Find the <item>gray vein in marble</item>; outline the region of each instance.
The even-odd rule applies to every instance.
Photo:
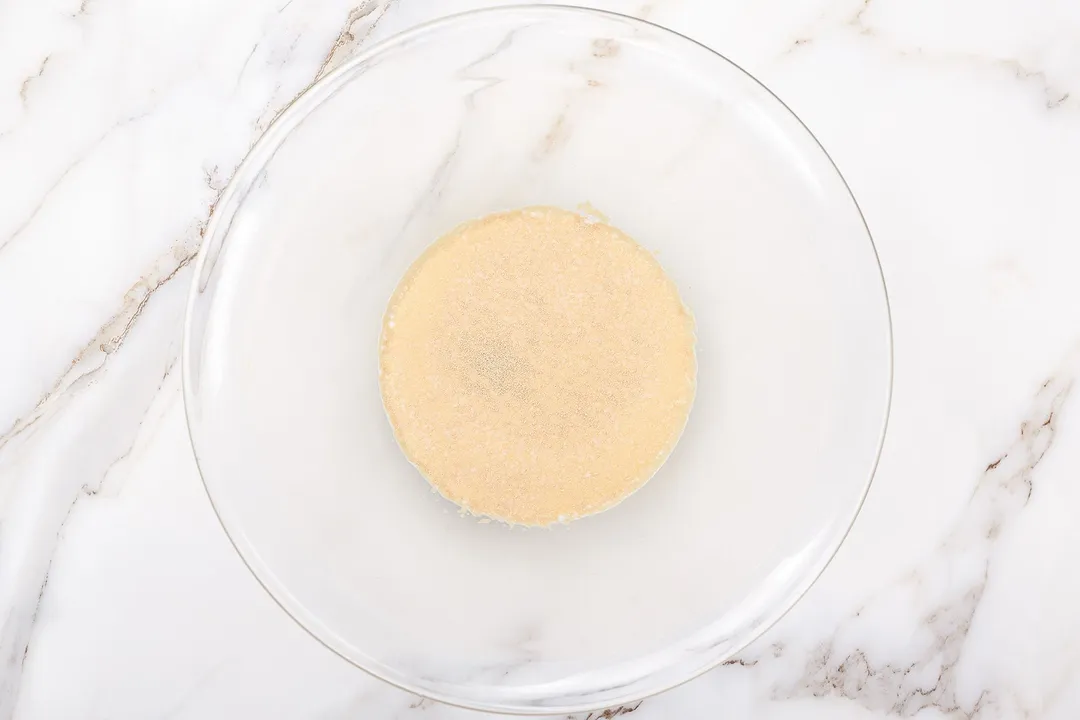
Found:
[[[335,40],[316,74],[316,80],[335,68],[371,35],[380,20],[393,5],[395,0],[365,0],[348,12],[343,28]]]
[[[453,171],[455,158],[458,154],[464,135],[467,118],[459,126],[451,146],[443,155],[426,186],[419,193],[416,200],[406,214],[399,231],[399,235],[405,232],[414,221],[418,217],[430,207],[432,201],[440,197],[447,182]],[[380,266],[376,266],[371,269],[375,270]]]
[[[254,45],[243,61],[237,75],[233,88],[234,93],[238,90],[252,60],[263,45],[264,41],[269,37],[270,32],[266,31]],[[287,49],[285,56],[277,60],[276,65],[285,66],[302,38],[302,31],[296,31]],[[271,94],[268,106],[264,108],[263,116],[273,103],[277,93],[282,88],[279,81]],[[289,0],[275,12],[275,17],[280,17],[292,4],[294,0]],[[285,107],[292,103],[286,103]]]
[[[219,197],[227,185],[229,179],[236,168],[226,177],[222,177],[219,164],[215,164],[210,168],[204,168],[204,180],[208,187],[215,193],[215,197]]]
[[[64,182],[70,175],[75,170],[90,158],[100,147],[105,142],[118,131],[146,117],[151,113],[153,109],[148,109],[123,119],[111,126],[84,147],[47,188],[24,219],[16,226],[8,236],[0,242],[0,254],[22,235],[46,206],[51,196]]]
[[[1043,104],[1047,110],[1055,110],[1068,104],[1073,94],[1069,89],[1060,87],[1051,81],[1045,70],[1034,67],[1015,58],[1006,58],[943,50],[929,50],[923,47],[904,47],[867,19],[875,0],[862,0],[856,11],[841,23],[841,27],[851,29],[902,58],[923,60],[927,62],[944,63],[1005,71],[1024,84],[1031,84],[1040,90],[1044,99]],[[819,27],[826,19],[826,14],[822,13],[815,20],[812,27],[798,34],[778,56],[783,57],[791,55],[795,50],[815,42],[820,34]]]
[[[198,224],[195,230],[179,242],[163,257],[159,259],[154,268],[129,289],[119,310],[100,327],[96,335],[83,347],[71,362],[69,368],[40,399],[30,413],[17,419],[0,437],[0,451],[13,440],[32,428],[43,418],[50,416],[63,404],[58,402],[84,386],[105,367],[109,357],[119,350],[155,292],[168,283],[195,258],[205,225],[205,221]]]
[[[320,67],[314,79],[284,102],[278,101],[278,93],[283,88],[280,80],[276,83],[262,112],[254,123],[253,128],[256,135],[260,135],[291,105],[318,80],[349,56],[370,36],[378,22],[392,5],[395,0],[369,0],[351,9],[347,16],[346,23]],[[290,54],[301,38],[298,34],[289,48]],[[288,56],[277,64],[283,64],[288,61]]]
[[[476,101],[482,94],[503,82],[503,78],[488,74],[475,75],[471,72],[481,68],[483,64],[495,58],[513,45],[516,35],[522,28],[518,28],[507,33],[493,49],[483,54],[460,69],[456,74],[460,79],[477,82],[477,87],[465,96],[466,112],[459,125],[450,147],[443,155],[433,172],[429,181],[406,214],[399,233],[403,233],[430,205],[432,201],[439,198],[453,172],[454,163],[464,139],[469,122],[469,116],[477,109]]]
[[[0,452],[16,438],[32,435],[41,422],[53,416],[69,403],[102,372],[111,356],[119,352],[153,296],[177,277],[195,259],[209,217],[212,213],[225,181],[217,184],[217,167],[206,173],[208,186],[216,193],[204,216],[193,222],[190,230],[171,247],[126,293],[118,310],[102,324],[96,334],[73,358],[68,368],[42,396],[30,412],[15,420],[0,436]],[[8,650],[7,666],[0,675],[0,717],[9,717],[17,697],[22,665],[29,653],[32,628],[46,588],[54,554],[51,550],[44,564],[36,601],[12,605],[0,628],[0,646]],[[19,228],[0,245],[0,252],[26,228],[46,204],[51,194],[112,132],[152,112],[151,108],[113,126],[81,153],[60,175]],[[323,72],[344,53],[352,51],[367,35],[372,27],[360,37],[355,34],[357,24],[379,7],[386,8],[392,0],[381,0],[360,6],[360,10],[350,13],[348,26],[342,32],[319,72]],[[58,538],[80,497],[98,493],[106,476],[131,452],[130,448],[122,451],[93,486],[82,485],[55,530]],[[159,392],[176,358],[174,353],[158,387]],[[75,16],[86,12],[90,0],[84,0]]]
[[[150,395],[150,400],[138,423],[139,430],[126,450],[109,463],[104,470],[99,481],[94,485],[84,484],[82,490],[84,495],[90,497],[117,497],[122,489],[122,483],[110,483],[109,480],[114,470],[124,462],[130,458],[139,445],[140,438],[144,446],[149,444],[157,434],[160,424],[153,425],[150,430],[146,432],[145,425],[149,419],[150,412],[180,360],[180,356],[177,352],[169,358],[156,388]],[[160,416],[154,420],[160,421]],[[171,400],[169,406],[173,405]],[[81,497],[77,496],[76,501]]]
[[[596,38],[590,43],[588,56],[584,61],[572,63],[570,69],[585,79],[585,87],[570,91],[563,104],[544,135],[537,144],[533,160],[540,162],[548,158],[568,143],[572,134],[572,117],[574,106],[578,99],[587,93],[594,92],[603,87],[603,83],[590,73],[590,63],[601,63],[611,61],[618,57],[622,49],[618,41],[612,38]],[[644,19],[654,10],[654,3],[646,3],[628,14]]]
[[[473,75],[472,71],[477,69],[485,63],[491,60],[511,47],[519,31],[525,28],[515,28],[507,33],[505,37],[490,51],[481,56],[461,69],[457,75],[462,79],[469,80],[479,83],[478,87],[466,96],[466,105],[470,111],[475,109],[477,97],[484,92],[504,82],[504,78],[492,75]]]
[[[1048,110],[1055,110],[1067,104],[1071,95],[1070,91],[1052,84],[1044,70],[1032,68],[1015,59],[991,57],[965,53],[929,51],[922,48],[906,49],[892,46],[893,51],[902,58],[922,59],[928,62],[947,63],[968,66],[975,68],[989,68],[1006,72],[1025,85],[1031,85],[1038,89],[1043,97],[1044,107]]]
[[[569,116],[573,101],[567,100],[563,105],[544,136],[538,142],[533,156],[535,161],[539,162],[545,160],[568,142],[571,134],[568,124]]]
[[[873,0],[863,0],[861,4],[857,9],[853,16],[847,22],[847,24],[858,29],[862,34],[873,34],[873,30],[869,26],[864,23],[863,19],[872,4]]]
[[[1024,509],[1036,487],[1034,472],[1053,444],[1060,413],[1073,388],[1075,369],[1068,369],[1048,379],[1036,394],[1027,418],[1020,423],[1018,438],[982,472],[963,516],[931,558],[843,621],[830,638],[818,644],[796,681],[775,686],[771,697],[782,700],[804,697],[833,697],[851,700],[870,710],[911,717],[929,709],[974,720],[990,713],[1008,714],[1017,707],[1017,701],[994,688],[982,688],[975,702],[965,705],[958,693],[958,666],[991,575],[994,546],[1004,527]],[[919,594],[928,586],[937,586],[933,595],[945,600],[920,608],[904,661],[882,662],[857,646],[846,652],[843,644],[874,629],[875,609],[888,598],[907,593],[919,610]],[[770,660],[768,654],[724,663],[747,666]],[[784,655],[781,647],[772,657]]]
[[[566,716],[567,720],[609,720],[631,714],[638,710],[642,705],[644,701],[638,701],[638,702],[597,711],[590,712],[586,715],[570,715]]]
[[[247,69],[252,59],[260,47],[262,42],[262,37],[255,45],[254,45],[242,64],[237,74],[237,77],[233,87],[233,92],[235,93],[239,87]]]
[[[16,606],[11,607],[0,631],[0,646],[11,648],[6,668],[0,676],[0,717],[8,717],[18,701],[18,682],[31,652],[32,639],[45,595],[56,552],[49,552],[38,591],[29,608]],[[140,414],[130,441],[125,449],[105,467],[96,480],[82,485],[68,506],[55,531],[55,544],[59,543],[63,536],[65,527],[81,498],[98,496],[107,489],[108,483],[116,468],[133,454],[141,438],[146,445],[156,435],[157,425],[147,433],[145,423],[177,361],[179,355],[173,355],[167,362],[161,379]],[[121,487],[118,483],[105,495],[112,498],[120,492]]]
[[[50,54],[44,57],[36,71],[25,79],[21,84],[19,92],[19,96],[24,106],[27,101],[28,96],[28,92],[33,83],[42,77],[45,72],[52,55]]]
[[[19,682],[28,657],[30,648],[29,639],[38,617],[51,570],[52,562],[50,558],[35,601],[28,615],[25,618],[18,608],[11,608],[0,629],[0,644],[9,648],[11,652],[5,663],[4,671],[0,676],[0,717],[8,718],[13,710],[17,701]]]
[[[110,355],[118,350],[127,334],[138,319],[151,295],[170,281],[196,257],[207,222],[225,186],[231,178],[221,179],[216,166],[206,173],[207,184],[216,194],[205,215],[194,223],[194,230],[180,240],[145,274],[127,291],[119,308],[73,358],[69,367],[42,396],[30,412],[18,418],[0,434],[0,450],[52,412],[52,401],[86,384],[101,370]],[[370,33],[379,19],[395,0],[368,0],[349,12],[346,23],[315,77],[301,92],[305,91],[331,67],[356,48]],[[114,132],[150,114],[150,108],[115,124],[90,144],[61,174],[48,189],[31,212],[9,237],[0,243],[0,253],[26,229],[47,203],[49,197],[71,172],[90,157],[94,150]],[[357,37],[357,24],[374,16],[362,34]],[[89,0],[85,0],[79,12],[84,12]],[[276,113],[287,107],[287,102]]]
[[[992,64],[1001,67],[1013,73],[1016,78],[1022,81],[1033,80],[1041,89],[1046,98],[1046,108],[1052,110],[1061,106],[1069,99],[1071,92],[1058,88],[1052,84],[1044,71],[1027,67],[1016,59],[994,59],[988,60]],[[976,56],[969,56],[974,60],[982,60]]]

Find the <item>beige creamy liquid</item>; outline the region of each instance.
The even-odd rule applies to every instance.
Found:
[[[673,284],[651,254],[616,228],[558,208],[533,207],[488,216],[462,225],[437,241],[416,260],[397,287],[385,315],[380,348],[380,384],[385,408],[403,452],[441,494],[473,513],[513,523],[541,526],[577,518],[611,507],[645,483],[669,455],[687,420],[695,389],[694,325]]]

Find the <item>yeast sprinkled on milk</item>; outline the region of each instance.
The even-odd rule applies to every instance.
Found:
[[[410,267],[392,297],[383,324],[380,348],[380,382],[384,404],[396,437],[407,457],[440,493],[472,513],[518,524],[545,525],[572,520],[611,507],[645,483],[669,455],[686,423],[695,390],[694,324],[674,285],[652,255],[624,233],[603,222],[553,207],[533,207],[491,215],[463,224],[434,243]]]

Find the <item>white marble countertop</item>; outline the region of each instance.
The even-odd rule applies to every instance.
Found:
[[[1069,395],[1080,368],[1080,247],[1076,242],[1080,167],[1080,6],[1068,0],[773,0],[767,3],[701,0],[611,0],[602,6],[646,17],[699,39],[742,65],[776,91],[813,129],[846,175],[875,235],[890,290],[895,322],[896,372],[892,419],[880,471],[852,535],[811,592],[784,620],[734,661],[671,692],[596,717],[675,718],[1077,718],[1080,711],[1080,523],[1080,399]],[[0,5],[0,331],[0,719],[439,718],[479,716],[419,699],[370,678],[322,648],[281,612],[245,569],[219,527],[198,478],[186,431],[177,361],[190,264],[214,201],[253,141],[287,102],[354,49],[430,17],[478,4],[441,0],[265,0],[51,0]],[[584,587],[582,593],[618,593],[618,588]]]

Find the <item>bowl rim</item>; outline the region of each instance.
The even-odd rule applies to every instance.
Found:
[[[753,74],[723,54],[685,34],[649,20],[613,11],[570,4],[534,2],[476,8],[431,19],[398,32],[360,51],[308,85],[280,111],[247,152],[213,206],[194,265],[183,325],[181,356],[185,422],[200,481],[223,532],[253,578],[282,611],[317,642],[354,667],[391,686],[413,694],[467,710],[523,716],[566,715],[631,704],[676,688],[722,665],[762,637],[796,606],[829,566],[855,525],[879,467],[892,409],[895,366],[894,331],[888,287],[877,246],[861,208],[844,175],[816,135],[782,99]],[[390,49],[475,16],[512,15],[525,11],[563,15],[586,14],[636,24],[695,45],[722,60],[757,85],[794,119],[825,157],[857,212],[870,247],[880,283],[885,319],[887,378],[882,416],[872,463],[846,523],[816,567],[806,574],[788,605],[760,624],[758,632],[707,661],[679,680],[630,694],[603,705],[579,704],[509,707],[445,695],[385,676],[376,669],[361,665],[322,637],[291,610],[258,572],[226,523],[207,482],[199,458],[192,417],[195,396],[192,377],[192,325],[209,250],[221,233],[227,234],[229,227],[221,227],[222,210],[244,200],[236,197],[241,181],[253,171],[260,172],[294,127],[293,117],[300,121],[326,98],[321,97],[345,74]]]

